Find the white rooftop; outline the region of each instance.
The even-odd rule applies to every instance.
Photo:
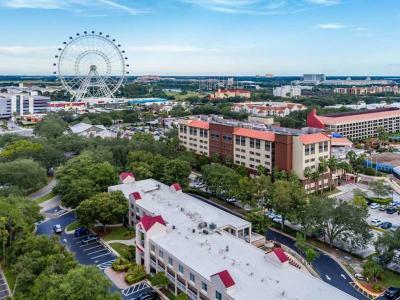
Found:
[[[198,227],[199,222],[215,223],[218,229],[229,224],[235,227],[249,227],[249,222],[221,210],[186,194],[174,192],[170,187],[151,179],[109,187],[109,191],[121,190],[127,198],[133,192],[139,192],[143,198],[135,203],[155,215],[161,215],[167,223],[167,234],[150,238],[159,246],[209,281],[211,276],[227,269],[235,282],[234,289],[228,293],[233,299],[240,300],[256,299],[261,300],[335,300],[354,299],[353,297],[314,277],[290,265],[281,264],[274,253],[267,254],[262,250],[222,230],[208,230],[210,234],[204,234]]]
[[[93,127],[97,128],[101,130],[108,130],[102,125],[93,125],[81,122],[82,123],[75,124],[77,125],[70,126],[71,131],[74,133],[81,133]]]

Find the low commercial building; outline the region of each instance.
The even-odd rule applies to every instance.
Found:
[[[298,269],[298,265],[280,248],[275,248],[270,251],[265,251],[252,245],[253,236],[249,222],[182,192],[178,183],[168,186],[150,179],[109,187],[109,191],[122,191],[129,201],[130,223],[136,227],[136,263],[143,265],[147,273],[164,272],[174,288],[175,294],[184,293],[192,300],[246,300],[250,299],[269,300],[291,299],[304,300],[336,300],[353,299],[352,297],[304,271]]]
[[[86,137],[100,137],[102,138],[115,137],[115,134],[110,131],[102,125],[93,125],[81,122],[82,123],[75,124],[77,125],[70,126],[69,130],[71,133]]]
[[[366,158],[364,162],[365,167],[370,167],[379,171],[392,174],[396,176],[400,176],[400,154],[396,153],[386,152],[382,152],[384,153],[380,153],[372,155]]]
[[[245,112],[249,114],[254,116],[265,117],[273,116],[284,117],[295,111],[307,110],[307,107],[301,104],[286,102],[274,102],[270,101],[272,102],[252,103],[253,102],[247,103],[237,103],[232,105],[231,110],[235,112]]]
[[[363,110],[351,112],[339,113],[331,114],[322,116],[318,116],[316,111],[314,108],[307,117],[307,125],[311,127],[329,130],[329,131],[341,134],[345,137],[353,139],[364,139],[378,136],[378,128],[382,127],[388,133],[395,133],[400,131],[400,108],[390,107],[392,108],[388,108],[369,110]]]
[[[251,94],[250,91],[242,89],[218,89],[218,90],[213,93],[214,94],[210,94],[210,99],[214,99],[214,100],[230,98],[234,97],[249,98],[250,98]]]
[[[282,86],[273,88],[273,95],[277,97],[288,98],[295,98],[301,96],[302,92],[302,90],[301,86],[300,86],[284,85],[286,86]]]
[[[307,181],[304,175],[305,170],[308,169],[312,172],[317,171],[320,159],[329,159],[331,154],[331,144],[330,137],[318,131],[306,128],[302,130],[278,127],[271,127],[258,123],[250,123],[219,119],[215,118],[207,121],[202,120],[179,120],[179,136],[180,144],[188,150],[209,157],[217,156],[230,158],[235,164],[243,166],[255,173],[261,165],[270,173],[275,169],[287,171],[293,171],[303,182],[307,191],[315,188],[315,183]],[[320,179],[320,184],[326,187],[329,183],[328,173],[323,175],[324,180]]]
[[[377,94],[388,93],[399,94],[400,90],[398,86],[372,86],[370,87],[361,87],[341,88],[336,88],[334,89],[334,93],[342,95],[362,95]]]

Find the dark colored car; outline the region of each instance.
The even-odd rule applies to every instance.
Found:
[[[92,235],[89,235],[82,239],[82,243],[84,244],[88,244],[93,243],[99,241],[99,239],[100,239],[98,235],[90,234]]]
[[[148,291],[150,292],[147,292],[141,295],[136,299],[138,300],[156,300],[160,299],[160,298],[157,292],[153,291]]]
[[[88,229],[85,227],[79,227],[81,228],[77,228],[74,233],[75,237],[79,237],[87,235],[90,233]]]
[[[386,209],[386,213],[389,214],[395,214],[393,213],[397,212],[397,208],[395,207],[390,207]]]
[[[384,222],[380,227],[383,229],[388,229],[392,227],[392,223],[388,222]]]
[[[388,288],[384,293],[384,295],[388,298],[392,300],[392,299],[394,300],[399,298],[400,296],[400,288],[392,287]]]

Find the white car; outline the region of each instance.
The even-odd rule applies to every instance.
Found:
[[[276,215],[273,219],[274,222],[278,223],[282,223],[282,216],[278,214],[279,215]]]
[[[371,225],[374,226],[378,227],[383,224],[382,220],[376,218],[372,220],[371,221]]]
[[[358,280],[365,281],[365,277],[361,274],[359,273],[357,273],[353,276]]]
[[[380,208],[380,205],[376,203],[372,203],[370,206],[371,209],[376,209]]]
[[[62,233],[63,230],[60,224],[56,224],[53,228],[53,230],[54,232],[59,234]]]

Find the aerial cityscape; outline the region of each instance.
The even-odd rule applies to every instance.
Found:
[[[3,29],[0,47],[0,299],[67,300],[334,300],[357,299],[400,300],[400,62],[396,51],[399,47],[400,2],[393,0],[103,0],[0,0],[0,24]]]

